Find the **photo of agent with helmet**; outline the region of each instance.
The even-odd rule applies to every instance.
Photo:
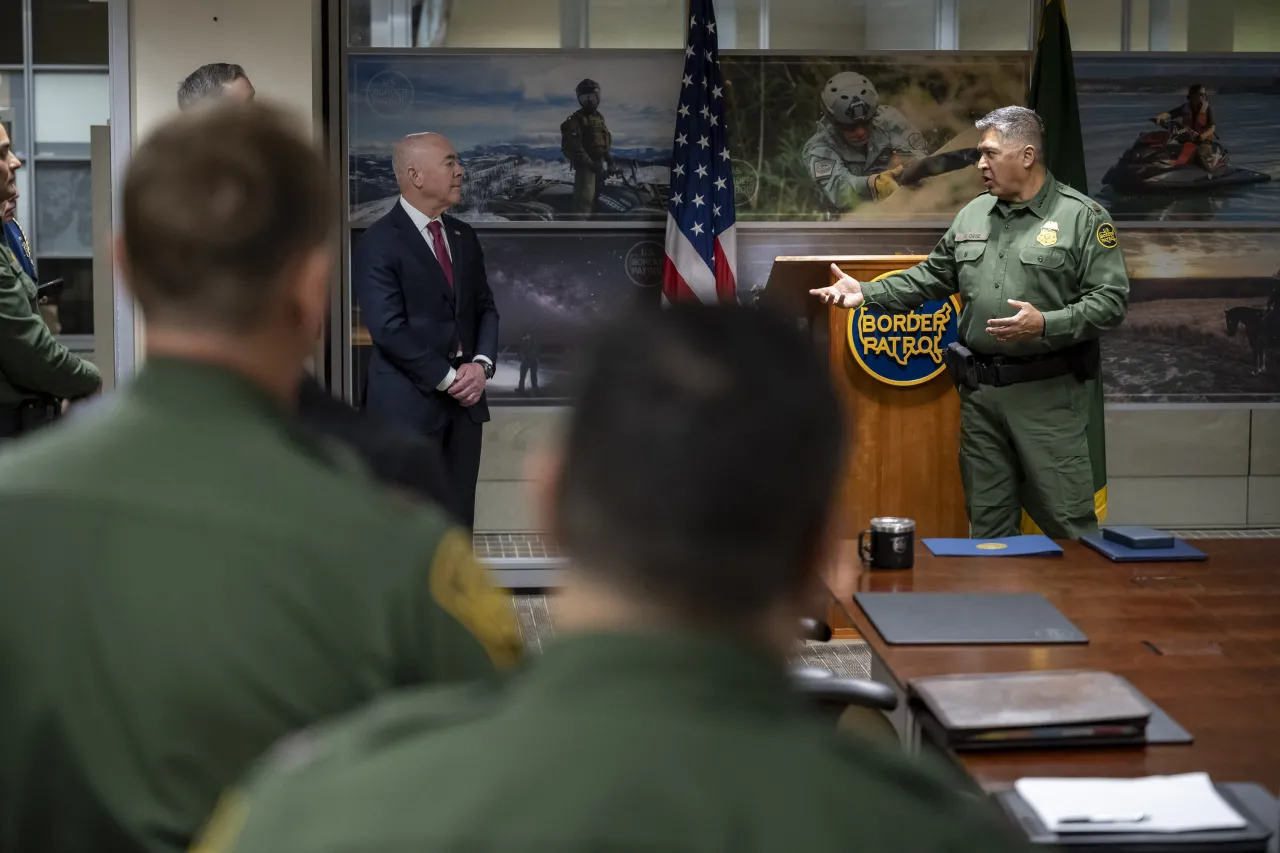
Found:
[[[734,156],[736,186],[751,187],[750,202],[738,210],[740,220],[785,221],[869,217],[912,224],[928,219],[946,220],[983,189],[976,167],[974,119],[1005,103],[1018,103],[1024,97],[1029,70],[1025,56],[882,56],[865,58],[736,55],[723,58],[728,104],[728,145]]]
[[[805,145],[803,155],[806,167],[816,187],[834,207],[844,210],[854,207],[858,200],[878,200],[889,197],[899,186],[896,181],[908,160],[929,156],[926,139],[897,107],[881,103],[874,83],[862,74],[846,70],[831,77],[821,89],[822,114],[817,129]]]
[[[599,83],[588,78],[579,82],[574,91],[580,107],[561,124],[561,150],[575,173],[573,189],[572,213],[579,216],[590,216],[594,211],[600,187],[615,167],[611,152],[612,137],[600,111],[601,88]]]
[[[449,137],[470,177],[451,214],[464,222],[581,223],[589,221],[625,225],[665,222],[669,195],[673,118],[677,108],[678,57],[652,52],[613,57],[608,61],[553,52],[524,52],[517,54],[465,54],[352,57],[349,77],[351,121],[349,143],[351,178],[349,222],[357,228],[370,226],[394,207],[399,192],[390,155],[395,139],[429,129]]]

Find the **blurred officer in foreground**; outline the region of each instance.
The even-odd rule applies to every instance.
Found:
[[[7,224],[5,240],[0,250],[0,447],[4,447],[8,441],[54,421],[60,413],[64,401],[85,397],[97,392],[101,384],[100,373],[94,364],[73,354],[55,338],[41,314],[37,286],[16,253],[10,248]],[[7,204],[17,198],[16,171],[23,165],[14,154],[7,128],[0,122],[0,204]],[[42,540],[28,531],[22,535]]]
[[[391,421],[359,410],[334,397],[309,370],[303,375],[298,392],[298,415],[306,426],[325,436],[341,441],[357,453],[379,481],[399,492],[415,499],[433,502],[460,520],[464,517],[437,444]],[[257,92],[241,66],[229,63],[212,63],[200,67],[185,79],[178,92],[179,109],[228,101],[253,101]]]
[[[939,776],[895,750],[841,735],[790,688],[786,659],[826,558],[842,438],[841,417],[824,369],[808,340],[780,320],[746,308],[678,307],[634,316],[605,331],[598,344],[559,459],[546,461],[542,474],[545,521],[572,559],[555,619],[559,638],[526,670],[503,682],[399,695],[339,724],[302,734],[283,745],[260,773],[213,818],[201,850],[258,853],[349,851],[737,851],[1001,851],[1013,848],[999,823],[977,803],[964,800]]]
[[[520,645],[511,607],[470,557],[469,538],[436,510],[389,498],[347,455],[301,429],[293,416],[298,384],[327,307],[335,215],[320,156],[290,117],[260,104],[224,104],[186,114],[158,129],[135,153],[123,185],[123,229],[115,254],[146,319],[147,359],[138,377],[110,400],[0,455],[0,541],[5,542],[0,602],[0,849],[18,851],[176,851],[185,849],[224,791],[277,739],[398,686],[474,678],[516,661]]]

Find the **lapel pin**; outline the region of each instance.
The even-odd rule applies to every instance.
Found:
[[[456,235],[454,236],[460,236],[460,231],[456,229],[455,229],[453,233]]]

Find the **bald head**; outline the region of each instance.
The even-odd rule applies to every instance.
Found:
[[[442,134],[428,132],[405,136],[397,143],[393,152],[392,165],[401,193],[409,203],[429,216],[435,217],[460,201],[464,173],[453,146]]]
[[[432,132],[424,132],[404,136],[396,144],[393,151],[392,162],[393,170],[399,182],[404,182],[407,169],[416,158],[444,146],[452,151],[452,146],[446,138],[440,134]]]

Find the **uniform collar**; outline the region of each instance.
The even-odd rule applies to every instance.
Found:
[[[290,408],[248,379],[230,369],[206,362],[161,356],[148,358],[131,386],[131,393],[150,404],[183,412],[201,419],[235,419],[249,414],[285,424],[293,420]]]
[[[540,658],[533,660],[512,690],[516,702],[567,704],[571,705],[602,704],[617,708],[653,702],[666,706],[685,704],[705,709],[750,707],[777,713],[799,707],[799,700],[791,688],[785,665],[765,652],[722,637],[690,632],[655,633],[602,633],[578,635],[554,641]]]
[[[1033,198],[1027,201],[1013,204],[998,200],[995,207],[1004,215],[1027,209],[1043,220],[1047,217],[1050,200],[1057,184],[1056,178],[1046,169],[1044,182],[1039,190]]]

